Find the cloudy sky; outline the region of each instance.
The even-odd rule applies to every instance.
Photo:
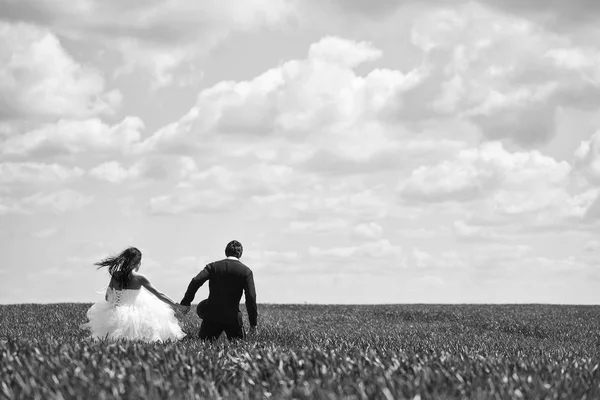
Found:
[[[246,248],[242,259],[254,270],[259,302],[282,303],[600,303],[600,3],[595,0],[447,1],[290,0],[122,1],[79,0],[0,0],[0,303],[94,301],[108,281],[106,270],[97,271],[92,263],[132,245],[144,252],[142,269],[161,291],[180,301],[191,277],[209,262],[222,257],[226,242],[238,238]],[[208,288],[200,289],[197,299],[206,297]]]

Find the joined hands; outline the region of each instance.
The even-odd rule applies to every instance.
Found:
[[[191,308],[191,306],[189,306],[179,305],[179,307],[183,314],[187,315]]]
[[[177,302],[174,306],[175,310],[176,310],[184,314],[185,315],[188,313],[191,307],[189,306],[185,306],[178,303]]]

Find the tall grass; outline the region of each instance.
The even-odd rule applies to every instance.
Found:
[[[217,343],[205,343],[195,339],[200,321],[192,312],[181,320],[188,338],[176,343],[106,342],[89,340],[79,326],[85,319],[86,304],[0,305],[0,396],[11,398],[67,399],[116,398],[138,399],[265,398],[369,399],[416,398],[547,398],[551,399],[600,398],[600,307],[586,306],[391,305],[367,306],[260,305],[260,328],[256,335],[245,341],[229,343],[222,337]]]

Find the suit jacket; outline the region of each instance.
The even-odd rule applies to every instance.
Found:
[[[204,319],[211,321],[228,324],[241,324],[241,314],[239,308],[239,304],[243,291],[245,295],[245,299],[250,325],[256,327],[258,317],[256,301],[256,295],[252,270],[238,260],[228,258],[208,264],[197,276],[192,279],[180,304],[189,306],[193,300],[198,289],[208,280],[209,284],[209,296],[204,308]]]

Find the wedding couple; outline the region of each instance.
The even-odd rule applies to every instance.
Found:
[[[121,339],[151,341],[179,340],[185,336],[175,316],[174,309],[187,313],[198,289],[208,280],[209,284],[209,297],[198,304],[197,311],[202,321],[198,338],[205,340],[216,340],[224,330],[229,340],[246,338],[239,302],[244,291],[251,332],[257,327],[257,310],[255,289],[252,270],[238,260],[242,257],[243,248],[240,242],[233,240],[226,245],[225,252],[226,258],[209,264],[196,276],[192,279],[180,304],[176,303],[154,287],[147,277],[138,273],[141,265],[142,254],[137,248],[131,247],[116,256],[107,258],[95,264],[100,267],[107,267],[111,277],[104,301],[96,302],[87,312],[88,322],[81,326],[90,331],[92,337],[101,339],[106,338],[113,340]]]

